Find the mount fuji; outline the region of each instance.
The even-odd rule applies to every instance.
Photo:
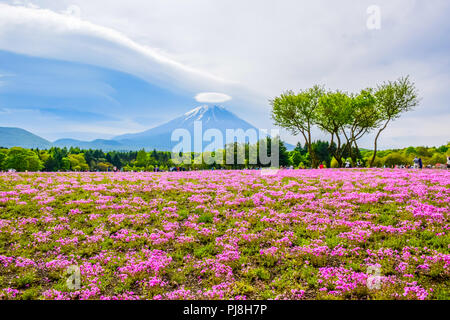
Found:
[[[100,149],[104,151],[125,151],[145,149],[148,151],[155,149],[159,151],[171,151],[180,141],[171,141],[172,133],[177,129],[185,129],[190,133],[191,139],[191,146],[194,146],[193,140],[194,136],[194,124],[201,121],[202,134],[209,129],[215,129],[221,132],[225,143],[227,129],[235,130],[242,129],[244,132],[250,129],[255,130],[258,136],[259,130],[251,124],[221,106],[204,105],[193,109],[182,115],[170,121],[145,131],[138,133],[123,134],[115,137],[109,140],[103,139],[98,139],[91,141],[84,141],[72,139],[61,139],[57,140],[52,143],[21,129],[13,128],[0,128],[8,131],[10,135],[1,134],[9,139],[0,139],[0,144],[4,146],[18,146],[30,148],[48,148],[52,146],[61,147],[78,147],[82,149]],[[17,130],[22,130],[21,137],[26,133],[34,139],[18,139],[13,137],[18,135]],[[246,136],[246,142],[255,143],[257,139],[264,138],[261,136],[252,139]],[[294,146],[284,143],[287,149],[292,150]],[[210,144],[210,142],[203,141],[203,148]]]
[[[194,136],[194,123],[197,121],[201,122],[203,132],[209,129],[216,129],[220,131],[225,139],[227,129],[231,129],[235,130],[240,129],[244,130],[253,129],[258,132],[257,128],[237,116],[233,113],[220,106],[211,106],[205,105],[193,109],[181,116],[161,125],[140,133],[130,134],[126,134],[115,137],[114,140],[133,149],[139,149],[143,148],[147,149],[170,150],[179,142],[171,142],[172,132],[177,129],[184,129],[188,131],[193,139]],[[257,141],[249,141],[254,144]],[[193,142],[190,144],[193,146]]]

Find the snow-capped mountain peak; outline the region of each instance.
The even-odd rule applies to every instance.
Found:
[[[203,132],[209,129],[216,129],[222,132],[225,138],[227,128],[232,130],[241,129],[245,131],[249,129],[257,129],[252,125],[245,121],[223,107],[218,105],[203,105],[195,108],[172,120],[161,125],[140,133],[122,135],[114,138],[114,140],[131,145],[135,148],[156,148],[160,150],[170,150],[175,143],[171,142],[171,134],[177,129],[185,129],[189,131],[193,137],[194,122],[201,121]]]
[[[217,120],[215,111],[219,110],[222,111],[222,110],[227,111],[223,107],[215,105],[211,106],[212,105],[204,105],[195,108],[191,110],[184,114],[185,118],[185,121],[204,121],[202,120],[208,121],[212,119],[213,120]]]

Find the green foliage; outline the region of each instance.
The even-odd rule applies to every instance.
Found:
[[[272,118],[275,124],[286,129],[295,135],[301,134],[304,139],[313,167],[317,167],[319,163],[325,162],[329,168],[333,156],[340,168],[349,157],[354,167],[361,158],[358,142],[363,136],[376,129],[378,130],[374,143],[374,151],[369,165],[374,165],[377,151],[377,141],[382,131],[386,129],[389,123],[400,117],[403,113],[413,109],[419,102],[415,84],[409,80],[409,77],[404,77],[394,81],[389,81],[377,86],[376,89],[368,88],[356,93],[347,93],[339,90],[326,92],[321,86],[315,86],[309,89],[303,90],[296,94],[292,91],[286,91],[279,96],[270,101],[272,108]],[[330,135],[330,140],[328,150],[329,155],[325,153],[323,149],[317,150],[313,146],[312,127],[316,127]],[[299,165],[301,160],[298,154],[294,154],[290,159],[294,165]],[[410,154],[416,152],[420,154],[421,150],[408,150]],[[398,157],[390,160],[390,162],[398,161]],[[432,156],[424,152],[422,152],[423,156]],[[320,158],[325,156],[325,160]]]
[[[14,169],[18,171],[38,171],[43,168],[43,164],[36,153],[31,150],[18,147],[14,147],[9,149],[6,157],[3,161],[2,167],[6,169]]]
[[[290,157],[283,141],[282,142],[278,136],[274,137],[267,137],[257,141],[256,145],[251,145],[248,143],[240,143],[236,142],[225,146],[225,150],[223,150],[223,164],[218,167],[225,167],[227,169],[236,169],[260,167],[267,167],[273,165],[273,162],[267,163],[267,161],[271,160],[272,154],[272,149],[277,150],[278,148],[278,158],[280,166],[287,166],[291,164]],[[213,167],[217,168],[216,164],[208,165],[204,162],[200,167],[192,165],[195,169],[207,169]],[[260,148],[266,149],[266,152],[260,152]],[[266,160],[260,156],[267,155]],[[250,156],[250,152],[252,152],[252,157]],[[205,156],[204,154],[203,160],[205,160]],[[235,164],[228,164],[233,163]]]
[[[300,163],[304,162],[304,156],[298,151],[295,150],[290,153],[289,160],[295,168],[299,167]]]
[[[99,162],[98,164],[97,162],[97,167],[99,171],[109,171],[107,170],[111,169],[112,165],[110,163],[104,162]]]
[[[14,280],[15,284],[18,288],[24,288],[28,285],[30,285],[37,281],[37,278],[35,273],[33,272],[29,272],[22,275],[20,275]]]
[[[6,149],[0,149],[0,170],[4,170],[6,169],[5,167],[5,163],[4,163],[7,156],[8,150]]]
[[[447,160],[445,155],[440,153],[434,153],[429,161],[429,164],[433,165],[440,164],[446,164]]]
[[[419,104],[419,100],[417,90],[414,83],[410,81],[408,76],[406,77],[402,77],[395,81],[388,81],[378,86],[376,90],[375,95],[377,102],[377,109],[379,116],[376,126],[378,130],[374,143],[374,152],[370,164],[371,167],[376,157],[377,149],[377,140],[381,133],[385,130],[389,123],[399,118],[402,114],[411,110]]]
[[[37,300],[40,294],[40,288],[38,287],[34,287],[29,289],[28,289],[24,291],[21,297],[22,300]]]
[[[130,171],[152,171],[157,167],[161,170],[167,170],[175,166],[171,161],[171,156],[170,152],[153,151],[148,153],[143,150],[136,152],[109,152],[105,154],[100,150],[82,150],[78,148],[51,148],[47,150],[34,150],[15,147],[10,149],[0,149],[0,170],[14,169],[18,171],[35,171],[42,170],[50,172],[55,171],[111,171],[115,165],[117,170]],[[440,164],[446,164],[450,144],[437,147],[409,147],[404,149],[388,150],[382,150],[378,151],[372,166],[377,167],[401,165],[412,165],[415,156],[422,158],[424,166]],[[353,162],[357,160],[366,166],[370,166],[370,161],[373,157],[374,151],[366,149],[358,149],[353,146],[351,155],[345,144],[341,148],[341,164],[334,158],[336,143],[330,145],[328,141],[311,141],[311,149],[316,157],[317,164],[323,163],[327,168],[337,168],[342,166],[342,162],[349,158]],[[288,152],[283,142],[276,138],[279,147],[280,161],[281,166],[292,166],[296,168],[309,168],[313,165],[307,144],[303,145],[299,142],[294,150]],[[243,145],[245,152],[245,163],[238,165],[222,165],[213,164],[209,165],[205,163],[201,165],[184,165],[184,169],[206,169],[217,168],[236,169],[251,168],[263,166],[258,156],[257,164],[249,164],[249,151],[251,146],[247,143]],[[266,144],[268,157],[270,157],[272,139],[268,138]],[[259,155],[260,140],[255,146]],[[140,152],[139,161],[135,160]],[[145,166],[138,166],[137,164],[144,164],[145,159]],[[226,152],[224,152],[224,161],[226,158]]]
[[[313,143],[312,144],[312,148],[320,164],[321,163],[325,163],[326,167],[330,167],[332,155],[332,152],[329,151],[334,149],[330,147],[329,143],[324,141],[319,140]]]
[[[377,87],[375,94],[377,101],[378,110],[380,113],[381,120],[386,121],[393,120],[400,117],[402,113],[406,112],[414,108],[419,102],[415,85],[409,79],[409,77],[402,77],[395,81],[391,81],[385,82]]]
[[[209,243],[209,244],[199,247],[194,250],[194,256],[198,258],[210,257],[216,254],[217,250],[216,245],[215,247],[214,243]]]
[[[67,158],[69,160],[70,164],[70,168],[74,171],[85,171],[89,170],[89,166],[87,164],[83,153],[78,153],[80,154],[69,154]]]
[[[136,166],[141,167],[146,167],[146,166],[148,163],[148,155],[145,151],[144,148],[137,153],[136,162]]]
[[[295,135],[302,134],[307,146],[312,162],[313,167],[317,165],[317,159],[311,145],[312,141],[311,132],[312,127],[317,123],[317,110],[320,98],[324,95],[324,89],[317,85],[309,89],[301,91],[297,94],[292,91],[287,91],[279,96],[270,101],[272,108],[271,116],[275,123],[277,125],[286,129]]]
[[[331,161],[330,166],[332,168],[339,168],[339,164],[337,160],[333,157]]]
[[[414,157],[418,157],[422,158],[423,165],[426,166],[430,165],[434,166],[437,164],[446,164],[447,160],[446,150],[449,148],[445,145],[437,148],[433,147],[432,148],[424,147],[410,147],[402,149],[389,150],[384,150],[378,151],[372,166],[375,167],[384,167],[382,166],[391,167],[397,165],[406,165],[404,166],[412,165]],[[370,165],[370,159],[372,159],[374,152],[371,150],[363,150],[361,153],[363,159],[369,167]]]
[[[213,222],[214,214],[207,212],[205,212],[199,217],[198,222],[201,223],[211,223]]]
[[[407,163],[407,159],[401,154],[397,152],[396,152],[389,154],[384,160],[384,164],[388,167],[393,167],[391,166],[399,165]]]
[[[253,272],[256,277],[261,280],[269,280],[270,278],[270,272],[266,269],[262,267],[256,268]]]

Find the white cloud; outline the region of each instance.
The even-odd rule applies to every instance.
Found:
[[[15,6],[0,4],[0,49],[44,57],[61,59],[98,65],[133,73],[146,79],[193,89],[197,86],[215,87],[232,83],[199,68],[194,68],[164,55],[150,46],[138,43],[122,33],[112,28],[105,27],[79,18],[78,15],[81,11],[78,6],[72,5],[61,14],[51,10],[27,6]]]
[[[66,15],[75,17],[79,19],[81,18],[81,9],[79,6],[73,5],[69,5],[66,9],[61,12]]]
[[[223,93],[209,92],[205,92],[203,93],[198,93],[195,97],[196,101],[200,102],[209,103],[219,103],[228,101],[232,99],[232,97],[228,95]]]
[[[0,74],[0,86],[7,84],[7,81],[3,81],[6,79],[4,78],[10,77],[15,75],[11,74]]]

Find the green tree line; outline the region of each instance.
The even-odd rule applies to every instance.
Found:
[[[28,149],[15,147],[8,149],[0,147],[0,170],[5,171],[11,169],[18,171],[45,171],[49,172],[64,171],[112,171],[114,167],[118,170],[129,171],[152,171],[156,168],[162,171],[166,171],[178,166],[171,161],[171,153],[154,150],[150,152],[144,150],[125,152],[112,151],[106,153],[101,150],[82,150],[78,148],[52,148],[48,150]],[[437,147],[411,147],[399,149],[378,150],[372,167],[390,167],[404,165],[412,165],[415,157],[422,158],[424,166],[440,164],[445,164],[450,153],[450,143]],[[299,142],[293,151],[287,151],[282,140],[279,144],[280,166],[299,168],[311,168],[315,164],[321,164],[328,168],[341,167],[333,155],[333,151],[336,145],[332,145],[327,141],[318,140],[311,143],[310,147],[316,158],[313,162],[308,145]],[[198,165],[194,160],[198,155],[194,153],[189,153],[190,163],[178,165],[184,169],[234,169],[255,168],[269,166],[259,163],[251,164],[249,160],[249,143],[239,146],[245,149],[244,163],[238,164],[236,160],[233,164],[208,164],[203,161]],[[374,150],[360,149],[354,148],[351,154],[348,149],[342,153],[342,162],[351,161],[354,156],[361,167],[369,167],[374,154]],[[237,159],[237,153],[238,147],[236,142],[233,149],[234,159]],[[228,150],[224,149],[224,161]],[[270,149],[270,143],[266,146]]]
[[[438,164],[445,165],[450,154],[450,142],[439,147],[426,147],[422,146],[414,147],[411,146],[403,149],[395,149],[379,150],[372,165],[371,164],[375,150],[361,149],[353,148],[352,154],[346,149],[342,154],[342,161],[352,163],[352,157],[354,157],[359,167],[386,167],[391,168],[397,166],[412,166],[414,157],[421,158],[424,166],[435,166]],[[323,165],[328,168],[339,168],[340,165],[333,155],[334,146],[330,146],[329,141],[313,141],[311,147],[316,158],[315,162]],[[289,153],[290,164],[296,168],[309,168],[314,166],[306,142],[304,146],[299,142],[294,150]]]
[[[49,172],[66,171],[111,171],[115,170],[130,171],[152,171],[157,170],[166,171],[176,167],[184,169],[210,169],[214,168],[235,169],[252,168],[269,166],[261,163],[259,157],[254,165],[250,159],[250,149],[253,145],[259,152],[260,140],[255,145],[235,143],[224,148],[222,163],[206,163],[205,158],[206,154],[189,153],[185,154],[189,159],[188,163],[179,164],[172,162],[172,152],[154,150],[150,152],[145,150],[124,152],[117,151],[105,152],[101,150],[83,150],[79,148],[63,148],[53,147],[47,150],[31,149],[25,149],[20,147],[0,148],[0,170],[4,171],[12,169],[19,171],[45,171]],[[279,150],[279,163],[284,166],[290,165],[289,155],[283,142],[275,137]],[[237,162],[239,149],[244,149],[244,158],[242,163]],[[266,145],[269,156],[270,154],[272,138],[267,138]],[[230,164],[226,164],[227,154],[234,153],[231,157],[233,160]],[[208,156],[215,156],[215,152],[211,152]],[[195,161],[201,155],[201,161]]]

